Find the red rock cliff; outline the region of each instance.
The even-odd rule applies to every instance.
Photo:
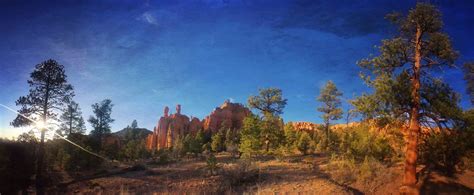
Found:
[[[242,127],[243,119],[251,113],[249,109],[238,103],[232,103],[227,100],[224,104],[217,108],[208,116],[204,119],[203,124],[204,130],[213,132],[217,132],[223,125],[227,126],[225,128],[235,129],[239,129]]]
[[[159,120],[152,134],[147,137],[147,148],[151,150],[156,150],[171,147],[178,136],[182,137],[190,133],[194,134],[203,129],[207,131],[216,132],[224,125],[228,128],[235,129],[239,129],[242,127],[243,119],[250,114],[250,110],[241,104],[226,101],[224,104],[217,108],[201,122],[198,118],[193,117],[190,119],[185,115],[181,114],[181,105],[176,105],[176,114],[169,115],[169,108],[165,107],[163,116]]]

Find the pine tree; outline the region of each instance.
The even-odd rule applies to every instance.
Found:
[[[64,66],[59,64],[57,61],[50,59],[36,65],[30,76],[31,79],[27,81],[30,88],[28,96],[22,96],[16,101],[16,105],[22,107],[18,111],[20,114],[40,122],[47,124],[48,122],[57,120],[57,115],[54,111],[60,111],[66,103],[68,103],[74,94],[72,86],[67,81],[67,77],[65,73]],[[36,186],[38,194],[44,194],[43,174],[44,148],[44,139],[46,128],[42,128],[38,154],[36,176]],[[32,121],[27,119],[22,116],[18,115],[11,124],[15,127],[26,126],[32,125]]]
[[[286,124],[285,123],[284,130],[286,146],[289,148],[293,147],[295,144],[297,140],[296,130],[294,128],[292,123],[290,122]]]
[[[283,110],[286,105],[288,99],[284,99],[282,95],[282,89],[270,88],[259,89],[259,95],[257,96],[250,96],[248,100],[248,103],[250,107],[258,110],[262,112],[263,115],[268,114],[274,115],[277,116],[283,113]]]
[[[337,120],[342,118],[343,113],[341,108],[341,102],[340,97],[343,94],[338,90],[336,86],[332,81],[328,81],[324,87],[322,88],[319,97],[316,99],[324,104],[322,106],[317,108],[317,110],[323,113],[322,117],[324,122],[324,126],[326,139],[326,148],[328,148],[331,142],[330,137],[330,122],[333,120]]]
[[[111,118],[111,114],[113,105],[110,99],[106,99],[98,103],[96,103],[92,105],[93,112],[95,116],[90,116],[89,120],[88,120],[91,125],[93,129],[90,133],[92,137],[94,137],[99,143],[99,149],[101,146],[102,137],[107,134],[110,134],[111,130],[110,129],[110,123],[114,122],[114,119]]]
[[[467,93],[469,94],[471,103],[474,107],[474,62],[464,63],[464,79],[466,80],[467,86]]]
[[[133,120],[131,124],[131,128],[133,129],[137,129],[138,128],[138,124],[136,120]]]
[[[242,130],[240,131],[241,137],[240,145],[239,146],[239,150],[244,156],[245,157],[250,157],[258,153],[262,145],[261,140],[260,131],[261,133],[261,121],[259,117],[255,115],[251,114],[251,115],[245,118],[244,118]]]
[[[86,130],[84,119],[83,119],[81,110],[76,102],[72,101],[67,105],[67,107],[61,115],[60,118],[60,128],[58,129],[58,133],[63,136],[66,136],[72,133],[75,133],[84,134]]]
[[[410,10],[406,18],[397,12],[386,16],[398,27],[399,34],[391,39],[383,40],[380,48],[380,55],[359,61],[359,65],[370,72],[362,77],[369,85],[374,87],[376,96],[372,95],[364,95],[354,103],[365,113],[380,113],[390,111],[390,115],[385,116],[402,118],[407,115],[409,126],[407,136],[407,144],[405,158],[405,169],[403,187],[399,190],[403,193],[411,193],[415,190],[416,178],[416,168],[420,121],[429,116],[435,110],[424,110],[439,103],[450,103],[430,98],[437,96],[447,99],[452,98],[457,99],[451,93],[433,94],[433,90],[449,89],[438,80],[430,78],[427,72],[433,68],[440,68],[444,66],[452,66],[458,55],[453,49],[448,35],[442,33],[442,25],[441,14],[437,8],[427,3],[417,3],[416,7]],[[438,117],[432,116],[437,121]]]
[[[224,138],[223,139],[222,133],[218,132],[219,133],[214,134],[212,137],[211,147],[214,152],[220,152],[224,150],[223,142]]]
[[[298,138],[296,144],[298,150],[305,155],[306,155],[311,143],[311,139],[307,132],[303,131],[298,134]]]

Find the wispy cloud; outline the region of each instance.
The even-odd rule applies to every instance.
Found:
[[[142,15],[137,18],[140,21],[142,21],[152,25],[158,25],[157,21],[155,17],[152,13],[148,12],[144,12]]]

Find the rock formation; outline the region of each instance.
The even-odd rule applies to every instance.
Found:
[[[154,129],[154,133],[147,137],[147,148],[152,149],[156,149],[167,148],[171,147],[178,136],[183,136],[187,134],[189,129],[190,122],[189,118],[185,115],[181,115],[181,105],[176,105],[176,114],[169,115],[169,108],[165,107],[163,116],[159,119],[158,123]]]
[[[227,100],[224,104],[214,110],[210,115],[205,118],[203,122],[203,126],[206,131],[217,132],[223,125],[225,128],[236,129],[240,129],[243,123],[243,119],[251,113],[249,109],[238,103],[232,103]]]
[[[163,116],[159,119],[157,124],[153,131],[153,134],[148,135],[146,144],[148,149],[152,150],[156,150],[173,146],[173,144],[178,137],[183,137],[189,133],[194,134],[202,129],[211,132],[217,132],[223,125],[227,128],[234,129],[239,129],[242,127],[243,119],[250,114],[250,110],[242,105],[237,103],[232,103],[226,100],[224,104],[217,108],[208,116],[202,121],[192,116],[191,119],[185,115],[181,114],[181,105],[176,105],[176,114],[169,115],[169,108],[165,106]]]
[[[298,131],[317,131],[319,126],[320,126],[319,124],[308,122],[291,122],[291,125],[292,123],[294,129]]]

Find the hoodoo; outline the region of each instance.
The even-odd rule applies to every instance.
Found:
[[[176,105],[176,113],[169,115],[169,108],[165,106],[163,116],[159,119],[157,124],[153,131],[153,134],[148,135],[146,145],[149,150],[157,150],[165,148],[170,148],[178,137],[183,137],[189,133],[194,134],[201,130],[209,132],[216,132],[223,127],[231,129],[239,129],[242,127],[243,119],[250,114],[250,110],[241,104],[237,103],[232,103],[227,100],[221,106],[216,108],[213,112],[202,121],[195,117],[191,117],[191,120],[188,116],[181,114],[181,105]]]

